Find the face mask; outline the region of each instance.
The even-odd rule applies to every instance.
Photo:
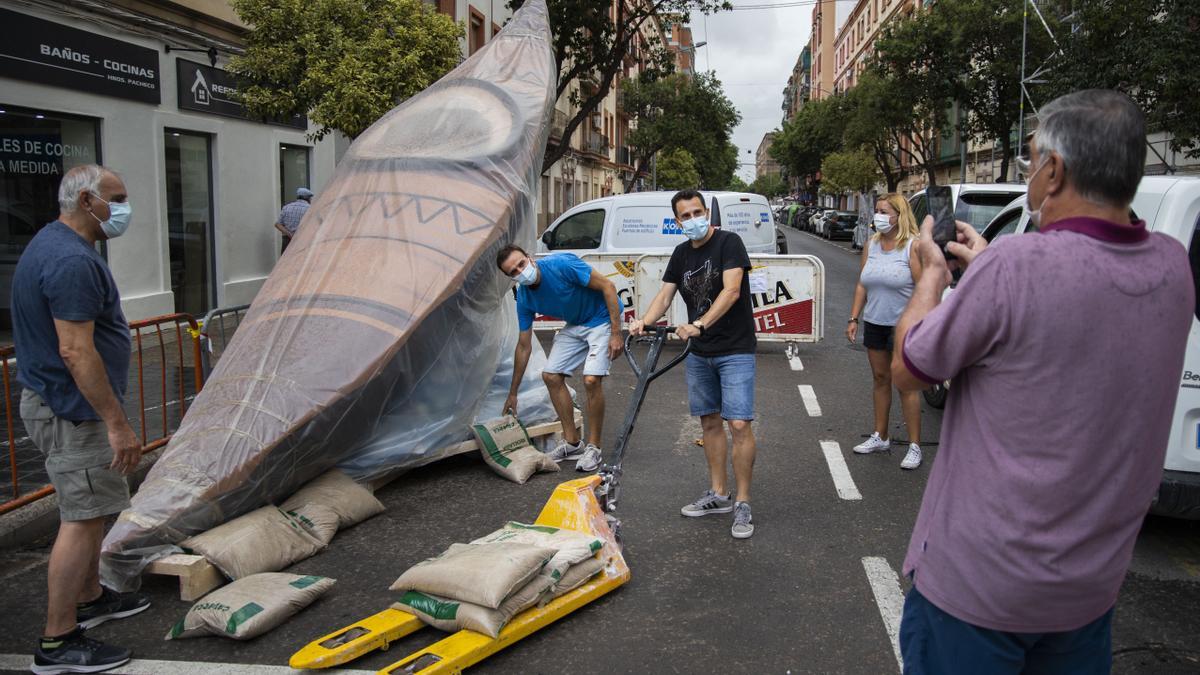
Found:
[[[697,241],[703,239],[707,233],[709,225],[708,219],[704,216],[697,217],[680,223],[681,228],[686,237],[690,240]]]
[[[873,218],[873,223],[877,232],[881,234],[885,234],[892,230],[894,226],[890,219],[890,217],[884,214],[875,214]]]
[[[516,274],[513,278],[522,286],[530,286],[536,284],[538,277],[538,272],[536,267],[531,261],[526,267]]]
[[[1048,162],[1048,156],[1031,175],[1026,179],[1026,183],[1029,188],[1025,194],[1024,209],[1034,227],[1040,229],[1041,225],[1041,213],[1042,207],[1033,210],[1029,197],[1031,190],[1033,178],[1045,167]],[[1043,199],[1043,207],[1045,199]]]
[[[109,202],[92,193],[95,197],[109,206],[110,216],[109,220],[101,221],[94,213],[90,214],[99,221],[102,229],[109,240],[118,237],[127,232],[132,213],[132,206],[127,202]]]

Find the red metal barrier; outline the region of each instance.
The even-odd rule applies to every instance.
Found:
[[[183,313],[174,313],[130,323],[136,368],[136,381],[138,421],[143,454],[166,445],[186,410],[189,400],[203,387],[203,374],[199,328],[193,316]],[[12,345],[0,347],[0,369],[4,390],[4,414],[7,437],[11,487],[10,498],[0,505],[1,515],[54,493],[54,488],[50,485],[22,494],[16,433],[14,391],[18,391],[11,366],[18,358]],[[156,410],[161,418],[161,433],[158,425],[148,426],[148,419]],[[151,399],[147,399],[147,370],[152,374],[149,382]],[[176,375],[178,387],[167,385],[172,374]],[[173,406],[178,406],[178,415],[170,413]],[[132,387],[126,393],[127,403],[133,391]],[[185,352],[184,342],[190,342],[191,347]],[[189,380],[194,387],[189,395],[188,386]],[[174,347],[169,346],[173,337]]]

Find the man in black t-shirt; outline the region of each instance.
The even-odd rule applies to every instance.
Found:
[[[692,349],[686,361],[690,413],[701,420],[711,486],[699,499],[681,509],[682,515],[693,517],[734,512],[731,534],[736,538],[749,538],[754,532],[749,501],[756,446],[751,424],[754,417],[755,352],[756,344],[748,277],[751,263],[740,236],[710,226],[703,196],[695,190],[683,190],[672,197],[672,205],[676,219],[688,240],[676,246],[663,277],[663,286],[643,317],[630,323],[630,334],[644,334],[645,325],[656,323],[668,309],[678,289],[685,302],[690,323],[676,328],[680,338],[692,340]],[[733,438],[733,463],[737,486],[736,502],[727,491],[727,444],[723,420],[728,422]]]

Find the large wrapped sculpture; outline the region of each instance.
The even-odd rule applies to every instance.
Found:
[[[485,402],[489,390],[510,371],[515,327],[510,282],[495,269],[494,256],[505,243],[533,244],[535,195],[555,97],[555,72],[545,3],[528,2],[496,38],[436,84],[391,111],[357,139],[303,220],[297,235],[258,294],[241,326],[159,461],[103,543],[104,582],[120,590],[132,589],[143,566],[184,538],[291,493],[302,484],[339,462],[357,476],[424,463],[449,439],[461,438],[480,409],[499,405]]]

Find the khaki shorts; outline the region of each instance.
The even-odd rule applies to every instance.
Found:
[[[30,437],[46,457],[46,470],[58,496],[61,521],[86,520],[119,513],[129,506],[129,489],[125,477],[109,468],[113,458],[113,452],[108,441],[106,425],[100,421],[88,421],[77,423],[56,417],[51,409],[36,393],[26,389],[21,394],[20,415]]]

